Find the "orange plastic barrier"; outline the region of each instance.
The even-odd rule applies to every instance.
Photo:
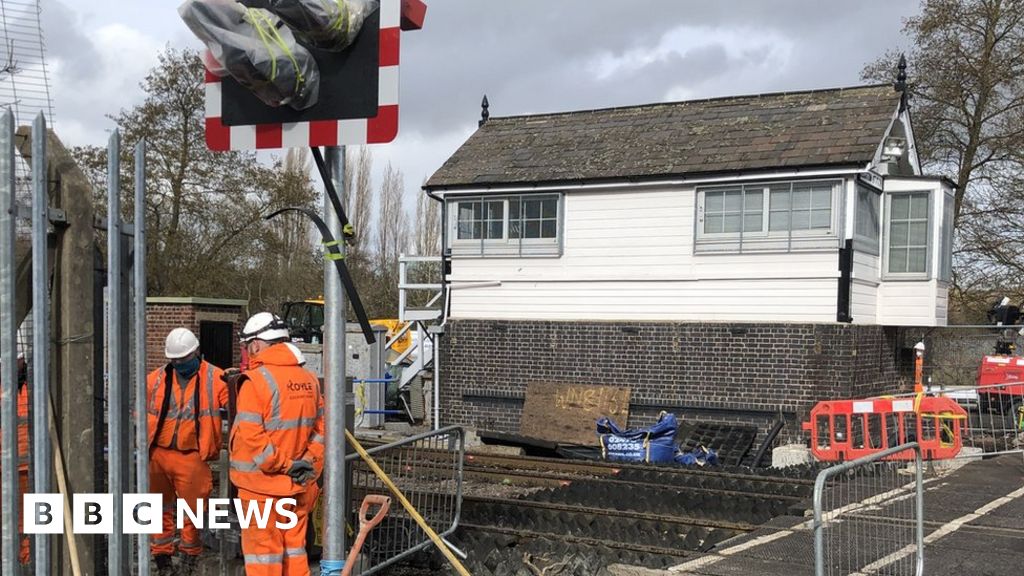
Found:
[[[907,398],[877,398],[862,400],[841,400],[820,402],[811,410],[809,422],[803,423],[803,429],[811,433],[811,451],[819,461],[847,461],[870,455],[914,440],[920,445],[924,459],[932,460],[953,458],[960,452],[967,416],[966,411],[951,398],[919,395]],[[891,456],[891,460],[913,460],[913,454],[908,452]]]

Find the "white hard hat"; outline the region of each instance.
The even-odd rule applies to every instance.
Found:
[[[244,327],[240,336],[243,343],[257,339],[267,341],[271,341],[290,338],[289,332],[287,326],[281,318],[276,315],[269,312],[260,312],[249,318]]]
[[[295,357],[298,365],[303,366],[306,362],[304,355],[298,347],[291,343],[286,343],[285,345],[292,353]]]
[[[199,347],[199,342],[195,334],[186,328],[180,327],[172,330],[167,336],[165,346],[165,356],[169,359],[178,359],[183,358],[196,351]]]

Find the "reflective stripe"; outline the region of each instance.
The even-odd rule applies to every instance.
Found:
[[[283,558],[283,554],[245,554],[244,559],[246,564],[277,564],[282,562]]]
[[[207,417],[204,415],[212,416],[212,411],[215,406],[213,392],[213,370],[214,368],[212,364],[207,363],[208,365],[206,383],[207,399],[208,401],[207,406],[207,410],[200,412],[199,417]],[[197,411],[200,407],[196,407]]]
[[[312,443],[319,443],[323,444],[324,442],[324,438],[322,435],[318,434],[314,434],[310,439],[311,444]]]
[[[27,416],[25,417],[18,417],[18,425],[25,425],[29,424],[30,420]]]
[[[253,412],[238,412],[235,417],[235,422],[246,422],[258,424],[263,425],[263,418],[260,414]]]
[[[275,421],[280,420],[281,415],[280,408],[280,399],[279,386],[271,373],[265,366],[261,366],[260,371],[267,382],[271,397],[271,403],[270,420]]]
[[[274,447],[272,444],[268,444],[262,453],[258,455],[253,458],[253,462],[258,465],[262,465],[262,463],[274,453]]]
[[[158,374],[155,382],[150,394],[151,408],[156,411],[155,414],[159,415],[159,408],[156,404],[156,398],[157,392],[162,384],[163,378],[163,369]]]
[[[257,464],[250,462],[231,460],[230,465],[232,469],[241,472],[254,472],[260,470]]]
[[[178,536],[169,536],[171,537],[160,538],[156,538],[151,541],[151,544],[159,546],[160,545],[164,545],[174,543],[178,541]]]
[[[195,543],[187,542],[182,542],[179,546],[179,548],[184,549],[190,549],[199,548],[202,546],[200,542],[193,542]]]
[[[301,548],[291,548],[285,549],[284,554],[285,557],[295,557],[306,556],[306,552],[305,549],[300,547]]]
[[[298,418],[300,419],[284,420],[276,420],[265,423],[265,430],[289,430],[301,427],[310,427],[314,426],[316,422],[316,418]]]

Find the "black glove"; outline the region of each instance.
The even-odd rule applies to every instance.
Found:
[[[310,462],[303,460],[294,460],[289,468],[287,473],[296,484],[305,484],[315,476],[315,472],[313,466]]]

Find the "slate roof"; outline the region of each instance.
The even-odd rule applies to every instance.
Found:
[[[509,184],[623,180],[781,168],[866,164],[871,161],[899,104],[900,94],[887,84],[857,87],[719,98],[575,112],[491,118],[468,139],[427,182],[425,189]]]

